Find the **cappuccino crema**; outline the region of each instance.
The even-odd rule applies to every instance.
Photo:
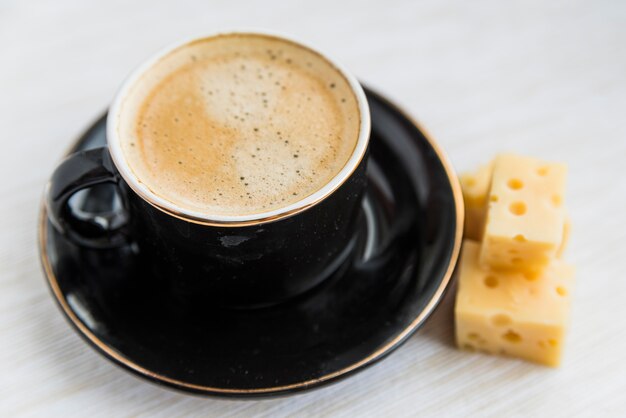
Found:
[[[283,208],[319,191],[340,172],[353,153],[359,136],[360,118],[358,102],[350,85],[341,72],[322,56],[306,47],[276,37],[253,34],[227,34],[195,41],[173,50],[148,69],[130,89],[121,106],[118,128],[124,157],[137,179],[158,196],[184,209],[211,215],[250,215]]]

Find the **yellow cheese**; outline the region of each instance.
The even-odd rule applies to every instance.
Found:
[[[456,337],[459,347],[494,354],[504,354],[555,367],[560,363],[568,321],[570,308],[570,297],[574,285],[573,268],[556,258],[538,276],[520,272],[491,270],[480,265],[479,260],[480,243],[465,240],[459,270],[459,281],[455,307]]]
[[[466,173],[460,176],[460,180],[462,188],[465,207],[465,237],[474,240],[482,240],[487,204],[487,199],[491,182],[492,168],[493,164],[491,163],[482,166],[473,173]]]
[[[562,245],[565,226],[564,194],[565,190],[566,166],[562,164],[544,162],[531,158],[512,155],[501,155],[495,159],[489,198],[483,244],[480,258],[482,263],[498,269],[510,269],[536,271],[547,265],[557,254]]]
[[[563,255],[567,247],[567,246],[571,232],[571,220],[567,217],[564,224],[563,235],[563,239],[559,248],[557,251],[557,257],[561,259]]]

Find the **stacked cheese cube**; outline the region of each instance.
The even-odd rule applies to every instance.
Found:
[[[500,155],[490,164],[481,168],[473,175],[461,177],[466,208],[466,234],[459,269],[459,283],[455,311],[457,344],[463,348],[497,354],[511,355],[551,366],[559,365],[569,314],[570,298],[573,285],[573,269],[560,258],[569,234],[569,224],[563,202],[567,167],[561,164],[543,162],[535,159],[511,155]]]

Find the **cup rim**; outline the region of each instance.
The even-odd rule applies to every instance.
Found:
[[[295,215],[323,201],[348,180],[364,158],[368,147],[371,127],[371,119],[368,102],[364,90],[356,78],[341,64],[337,60],[302,41],[280,33],[263,29],[234,29],[217,31],[206,34],[188,37],[163,48],[146,60],[130,73],[118,91],[110,108],[106,128],[108,147],[113,161],[120,174],[132,190],[143,200],[165,213],[180,219],[198,224],[226,226],[244,226],[272,222]],[[175,50],[196,41],[229,35],[255,35],[279,39],[309,50],[322,58],[339,71],[348,83],[356,99],[360,115],[359,134],[352,154],[341,170],[323,187],[311,194],[285,207],[248,215],[226,215],[210,214],[184,208],[155,194],[143,183],[138,178],[128,164],[121,147],[121,140],[118,132],[121,107],[129,91],[140,78],[160,60]]]

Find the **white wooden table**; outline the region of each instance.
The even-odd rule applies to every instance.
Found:
[[[0,416],[329,416],[593,416],[617,416],[626,412],[626,2],[618,0],[573,1],[337,1],[306,0],[241,2],[231,1],[42,1],[0,0],[0,280]],[[51,298],[40,270],[35,241],[36,218],[43,185],[70,141],[107,106],[122,79],[139,62],[162,46],[192,34],[241,26],[263,27],[293,34],[334,55],[365,81],[405,106],[440,140],[458,170],[470,169],[499,151],[508,150],[567,162],[571,168],[568,201],[575,227],[568,256],[579,268],[571,333],[563,367],[555,370],[518,361],[456,351],[453,345],[451,306],[449,299],[423,329],[389,358],[346,381],[309,393],[261,402],[196,398],[151,385],[117,368],[92,350],[72,331]]]

